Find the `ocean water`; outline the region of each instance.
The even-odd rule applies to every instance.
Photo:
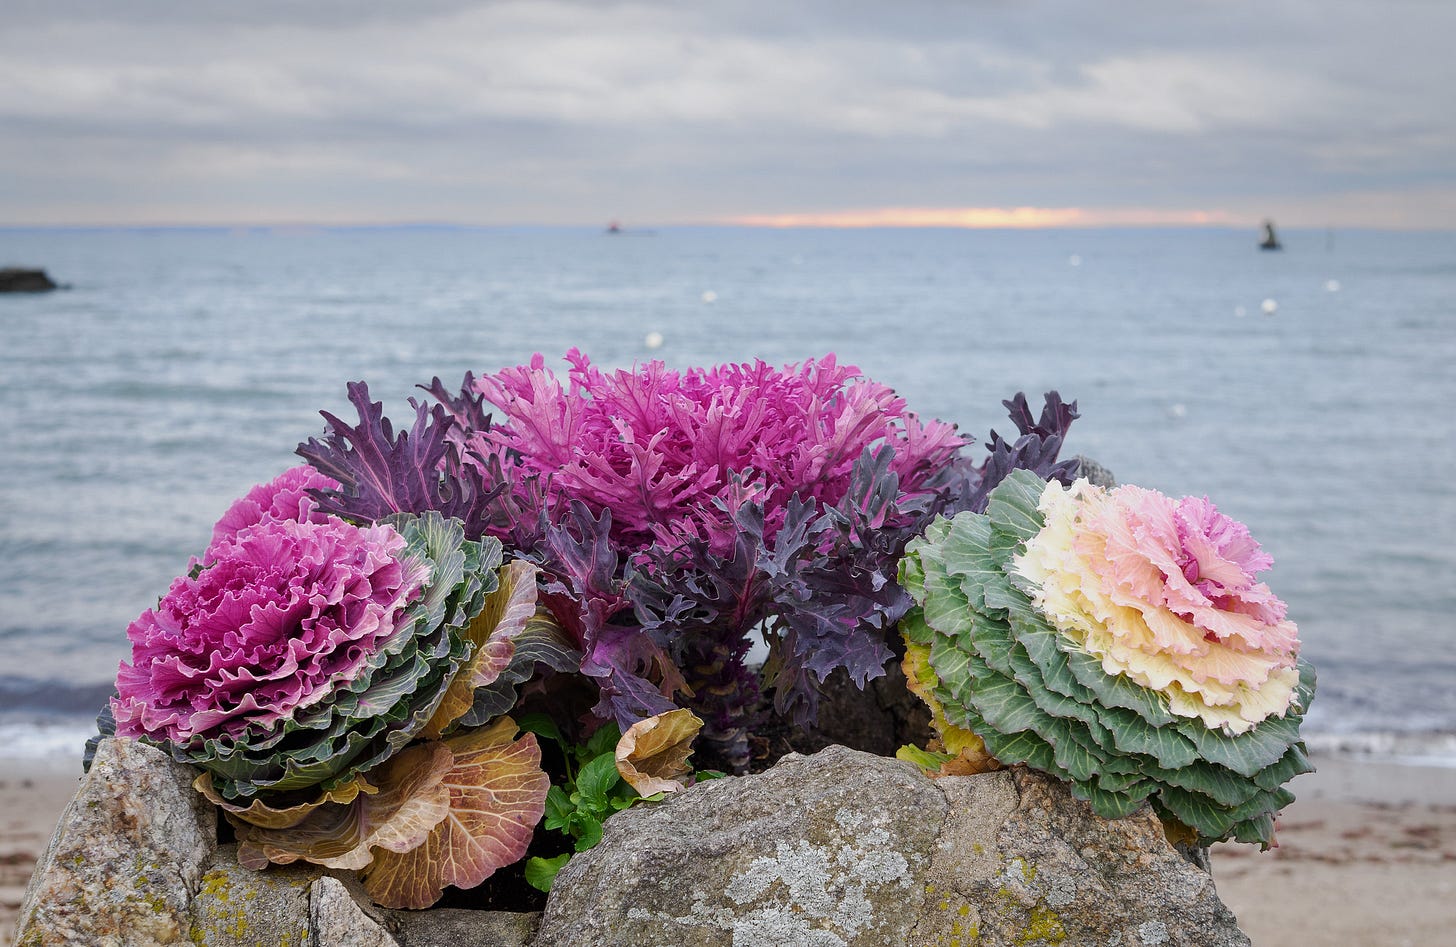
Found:
[[[1252,234],[1236,230],[966,231],[672,229],[614,236],[583,230],[386,229],[330,231],[0,231],[0,264],[42,265],[71,288],[41,296],[0,296],[0,757],[75,754],[127,648],[124,631],[201,549],[230,500],[297,461],[293,447],[322,430],[321,409],[349,416],[344,383],[361,378],[399,421],[416,384],[494,370],[577,346],[608,367],[659,357],[675,367],[757,358],[780,364],[832,352],[903,394],[918,413],[954,421],[979,437],[1006,423],[1000,399],[1055,388],[1081,405],[1066,451],[1095,457],[1123,480],[1177,494],[1205,494],[1249,527],[1277,562],[1267,579],[1300,626],[1305,652],[1320,669],[1320,693],[1305,730],[1315,745],[1456,763],[1456,419],[1456,234],[1289,232],[1282,253],[1259,253]]]

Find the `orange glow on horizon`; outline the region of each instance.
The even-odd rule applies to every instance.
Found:
[[[788,228],[803,227],[841,228],[906,227],[985,229],[998,228],[1035,228],[1230,224],[1239,222],[1223,211],[1138,209],[1132,208],[1106,209],[1021,207],[1008,208],[888,208],[810,213],[743,215],[725,218],[720,222],[752,227]]]

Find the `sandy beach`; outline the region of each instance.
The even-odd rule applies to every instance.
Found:
[[[1319,772],[1299,779],[1292,787],[1300,798],[1283,813],[1276,849],[1262,853],[1252,846],[1225,844],[1214,848],[1213,867],[1219,892],[1257,947],[1304,947],[1314,944],[1379,947],[1448,943],[1456,936],[1456,769],[1321,758]],[[76,766],[0,759],[0,946],[13,943],[15,916],[29,876],[77,782]]]

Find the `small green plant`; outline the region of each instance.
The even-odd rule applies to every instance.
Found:
[[[543,714],[526,714],[521,722],[523,728],[557,744],[561,751],[566,771],[565,783],[552,785],[547,793],[543,828],[559,832],[572,840],[576,853],[595,847],[602,837],[602,824],[608,816],[629,807],[643,797],[621,778],[616,766],[615,749],[620,736],[620,729],[612,721],[601,725],[584,744],[569,744],[553,720]],[[532,856],[526,863],[525,876],[528,883],[539,890],[549,893],[557,873],[569,862],[572,852],[566,852],[551,858]]]
[[[641,801],[657,802],[667,794],[661,791],[644,797],[618,770],[617,755],[621,734],[616,724],[610,721],[602,725],[582,744],[569,743],[551,718],[541,713],[523,714],[518,725],[524,730],[555,742],[560,749],[565,768],[565,781],[550,787],[546,798],[543,828],[561,833],[572,841],[574,852],[587,851],[601,840],[604,822],[608,817]],[[525,865],[525,879],[543,893],[550,891],[556,875],[570,860],[572,851],[549,857],[532,856]],[[701,771],[693,774],[694,781],[724,776],[717,771]]]

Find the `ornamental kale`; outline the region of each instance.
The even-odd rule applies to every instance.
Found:
[[[979,469],[959,456],[968,440],[940,421],[921,422],[894,392],[829,357],[777,370],[761,362],[676,372],[655,361],[631,371],[602,372],[572,349],[566,384],[545,368],[543,359],[467,382],[460,396],[450,396],[436,380],[429,389],[457,421],[461,455],[510,489],[497,498],[490,530],[543,568],[543,598],[583,652],[583,669],[601,688],[597,714],[612,717],[624,728],[684,701],[705,718],[704,739],[726,765],[741,771],[748,763],[748,735],[761,705],[761,678],[772,690],[775,709],[806,725],[816,718],[819,686],[841,666],[858,686],[881,674],[891,654],[885,638],[911,603],[896,582],[896,566],[906,543],[941,509],[964,505],[986,483],[1014,466],[1052,465],[1074,411],[1052,395],[1040,426],[1024,420],[1026,401],[1007,402],[1024,437],[1011,447],[994,438],[992,458]],[[762,673],[745,665],[757,633],[771,651]],[[500,409],[500,423],[486,420],[480,396]]]
[[[1024,395],[1006,403],[1022,435],[1013,445],[992,434],[990,457],[978,467],[960,453],[969,440],[941,421],[921,422],[895,393],[829,356],[778,370],[760,362],[678,372],[658,363],[605,373],[573,349],[565,382],[546,369],[542,358],[480,378],[468,374],[458,395],[432,380],[433,408],[413,402],[415,426],[396,435],[361,383],[348,386],[360,420],[354,427],[329,414],[326,437],[301,445],[298,452],[341,485],[312,491],[320,510],[366,525],[396,511],[435,510],[462,520],[469,540],[495,536],[515,555],[541,568],[540,596],[600,691],[595,713],[623,727],[686,703],[705,719],[704,738],[725,764],[741,771],[747,765],[747,740],[769,687],[776,711],[808,725],[816,718],[819,686],[839,667],[859,686],[880,674],[892,654],[887,634],[910,605],[895,576],[904,546],[936,513],[975,507],[1008,470],[1024,467],[1065,479],[1072,465],[1055,460],[1075,408],[1051,393],[1040,421],[1033,421]],[[760,636],[770,649],[763,671],[748,668],[747,653]]]
[[[671,548],[691,538],[703,539],[719,554],[733,546],[732,518],[715,503],[733,483],[761,498],[769,538],[780,528],[790,497],[832,506],[845,496],[856,461],[868,446],[887,445],[894,450],[890,464],[909,497],[934,491],[944,468],[966,442],[951,425],[936,421],[922,423],[890,388],[862,378],[856,368],[839,365],[832,355],[779,370],[759,362],[677,372],[656,361],[633,371],[601,372],[575,348],[567,353],[569,384],[563,387],[538,354],[531,363],[477,379],[474,388],[500,409],[504,421],[473,433],[467,441],[477,454],[498,456],[511,480],[547,475],[552,500],[579,500],[593,510],[612,513],[611,540],[624,550],[644,550],[656,543]]]
[[[1298,729],[1315,691],[1315,672],[1299,657],[1296,630],[1282,604],[1255,575],[1272,564],[1242,525],[1219,513],[1204,499],[1176,500],[1129,485],[1108,492],[1079,480],[1070,490],[1018,470],[992,491],[986,514],[967,513],[935,520],[902,561],[902,577],[918,604],[901,625],[907,642],[906,671],[912,689],[930,704],[938,733],[952,759],[909,753],[928,763],[966,764],[972,771],[989,765],[1023,763],[1063,779],[1104,818],[1125,816],[1147,799],[1166,821],[1181,824],[1204,843],[1230,838],[1270,845],[1277,811],[1294,798],[1281,784],[1311,769]]]
[[[549,784],[533,734],[519,737],[510,716],[519,686],[541,666],[573,670],[581,660],[559,627],[538,607],[536,568],[520,560],[501,566],[502,546],[497,539],[467,540],[461,522],[432,511],[394,514],[363,526],[322,513],[302,491],[324,479],[296,469],[254,490],[231,508],[215,530],[216,540],[158,604],[131,624],[132,662],[121,666],[111,707],[118,734],[144,740],[201,769],[196,788],[223,809],[238,835],[240,862],[254,868],[302,859],[337,868],[360,869],[371,897],[390,907],[424,907],[436,901],[447,884],[469,887],[522,856],[541,817]]]
[[[380,402],[370,402],[367,384],[358,382],[347,385],[348,396],[360,418],[355,427],[328,412],[321,412],[329,427],[322,442],[312,438],[297,447],[297,453],[338,484],[311,490],[319,510],[354,522],[371,523],[393,514],[433,511],[461,522],[469,539],[478,540],[486,533],[494,502],[505,487],[499,479],[487,479],[483,458],[469,458],[461,450],[455,418],[440,404],[432,408],[410,399],[416,415],[412,429],[395,434]],[[450,407],[468,414],[469,402]]]

